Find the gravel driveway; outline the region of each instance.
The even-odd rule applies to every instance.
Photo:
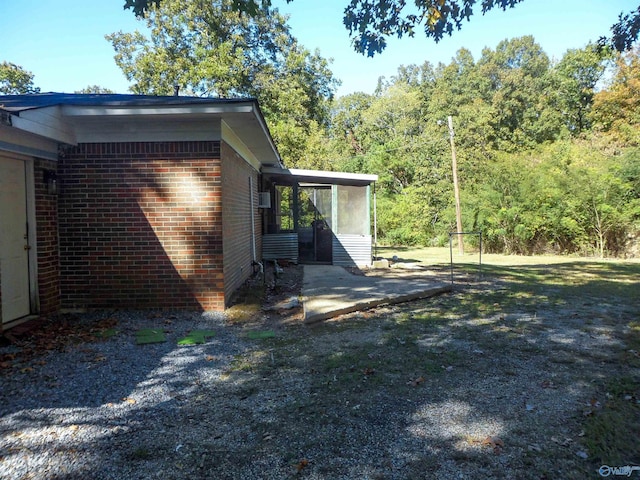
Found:
[[[181,312],[102,312],[73,317],[65,341],[40,339],[41,352],[27,352],[29,344],[0,346],[0,479],[272,479],[547,478],[598,478],[597,467],[604,459],[593,458],[584,441],[584,420],[606,402],[605,382],[608,376],[638,374],[638,365],[621,362],[622,355],[633,355],[624,341],[629,319],[638,318],[638,305],[622,305],[579,296],[568,300],[553,284],[535,292],[535,298],[526,299],[495,277],[436,298],[348,315],[309,328],[296,321],[297,311],[257,315],[251,319],[230,321],[222,315]],[[136,345],[136,332],[143,327],[164,331],[166,342]],[[204,344],[180,346],[177,342],[195,328],[216,332]],[[251,332],[273,332],[274,337],[252,338]]]

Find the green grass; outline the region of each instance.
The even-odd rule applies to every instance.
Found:
[[[503,288],[489,287],[477,295],[463,299],[453,310],[456,314],[477,316],[495,314],[507,309],[517,308],[533,314],[540,306],[565,306],[577,301],[586,307],[590,302],[596,304],[622,298],[625,305],[640,304],[640,260],[617,260],[564,256],[527,256],[482,254],[481,280],[502,281]],[[390,258],[397,255],[399,263],[411,263],[448,273],[450,266],[449,248],[378,247],[378,255]],[[477,279],[479,257],[477,251],[460,256],[454,251],[453,259],[454,269],[454,283],[463,281],[460,276],[466,274]]]
[[[590,457],[597,463],[620,466],[625,465],[640,465],[640,403],[640,382],[637,378],[625,377],[618,377],[609,380],[604,389],[607,399],[603,405],[589,414],[584,424],[584,443],[588,450]]]

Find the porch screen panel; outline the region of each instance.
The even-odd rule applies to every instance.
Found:
[[[345,186],[337,185],[337,204],[338,216],[337,234],[350,235],[370,235],[370,223],[368,207],[367,187],[349,186]]]
[[[318,212],[321,218],[326,221],[329,228],[333,227],[332,217],[331,219],[332,210],[331,203],[332,197],[331,188],[318,188],[320,189],[315,189],[313,199],[314,205]]]

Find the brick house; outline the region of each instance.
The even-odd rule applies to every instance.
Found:
[[[255,99],[227,99],[45,93],[41,94],[0,96],[0,331],[35,315],[65,310],[123,307],[130,308],[183,308],[207,310],[224,310],[233,292],[250,276],[262,258],[262,236],[274,214],[266,214],[264,195],[278,201],[277,178],[295,183],[295,175],[284,168],[258,104]],[[368,189],[375,176],[347,175],[339,180]],[[319,173],[319,180],[326,184],[334,181]],[[262,171],[268,169],[272,172],[268,180],[263,178]]]

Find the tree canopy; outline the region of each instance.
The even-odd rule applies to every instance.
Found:
[[[85,94],[111,94],[116,93],[112,90],[98,85],[89,85],[87,86],[74,92],[74,93]]]
[[[118,32],[106,36],[116,51],[115,61],[132,83],[131,91],[141,94],[173,94],[175,84],[188,94],[229,97],[238,96],[249,96],[257,98],[268,120],[282,156],[292,165],[305,157],[306,138],[328,123],[329,103],[338,84],[329,67],[329,62],[317,52],[312,53],[301,46],[291,34],[285,18],[274,9],[264,5],[252,16],[238,14],[232,0],[213,2],[206,0],[165,0],[157,7],[153,6],[145,14],[145,20],[151,32],[149,39],[137,31],[130,33]]]
[[[622,143],[640,147],[640,46],[633,51],[626,53],[618,58],[613,78],[609,87],[593,95],[593,107],[588,118],[594,123],[596,128],[602,131],[607,132]]]
[[[354,49],[360,53],[372,56],[383,51],[386,47],[388,37],[414,36],[416,31],[421,28],[427,38],[431,38],[438,42],[446,35],[451,35],[462,28],[464,21],[469,21],[476,11],[475,7],[479,2],[482,15],[495,8],[506,10],[525,0],[415,0],[408,5],[406,0],[349,0],[344,12],[344,23],[351,36]],[[618,20],[611,28],[611,37],[603,36],[598,40],[601,47],[608,46],[620,52],[629,50],[637,39],[640,32],[640,5],[638,8],[627,13],[620,13]],[[258,15],[260,11],[271,6],[271,0],[232,0],[231,6],[234,11],[254,16]],[[153,7],[161,4],[164,0],[125,0],[124,9],[133,9],[134,15],[141,16]]]
[[[391,79],[381,79],[375,95],[356,93],[337,99],[334,106],[328,142],[335,169],[378,174],[378,235],[385,243],[439,246],[448,242],[448,232],[456,228],[446,117],[453,115],[462,201],[464,231],[482,231],[486,251],[528,254],[550,252],[614,255],[626,253],[640,229],[640,132],[639,51],[628,52],[612,64],[612,53],[591,43],[581,49],[568,50],[560,60],[552,62],[533,37],[527,36],[500,42],[495,48],[486,48],[476,60],[467,49],[460,49],[450,63],[401,66]],[[606,67],[613,66],[610,84],[603,81]]]
[[[0,93],[5,94],[18,94],[37,93],[41,90],[33,85],[34,75],[20,66],[6,61],[3,61],[0,65]]]

